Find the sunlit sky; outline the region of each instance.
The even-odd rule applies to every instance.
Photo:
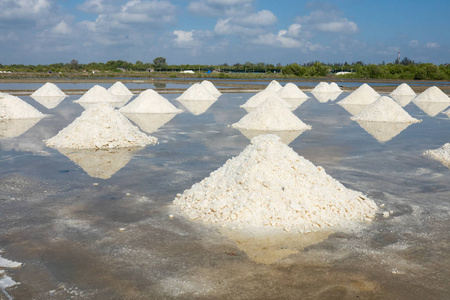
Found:
[[[361,61],[368,63],[394,62],[400,50],[401,58],[406,57],[417,62],[429,62],[440,64],[450,62],[450,0],[336,0],[330,1],[274,0],[125,0],[0,0],[0,64],[35,64],[68,63],[75,58],[79,63],[102,62],[113,60],[152,62],[155,57],[164,56],[169,64],[212,64],[258,62],[284,65],[295,62],[302,64],[309,61],[336,62],[350,62]]]

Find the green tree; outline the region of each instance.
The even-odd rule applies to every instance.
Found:
[[[167,67],[166,58],[162,57],[156,57],[153,61],[154,68],[157,69],[165,68]]]

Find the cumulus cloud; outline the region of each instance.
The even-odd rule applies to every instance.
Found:
[[[322,9],[317,9],[313,11],[307,16],[301,16],[297,17],[297,22],[308,28],[309,30],[313,30],[321,32],[342,33],[348,34],[352,34],[358,32],[358,26],[355,22],[351,21],[346,18],[341,16],[341,12],[338,10],[330,7],[326,10]]]
[[[419,45],[419,41],[417,40],[411,40],[408,45],[413,48],[417,48]]]
[[[191,2],[188,6],[188,10],[192,13],[202,16],[213,17],[229,17],[233,16],[237,17],[244,16],[253,10],[253,4],[254,0],[200,0]]]
[[[176,30],[172,32],[175,36],[176,34],[175,43],[179,45],[184,45],[193,41],[193,36],[194,30],[190,31]]]
[[[430,42],[426,43],[426,48],[431,48],[431,49],[435,48],[439,48],[440,46],[438,43],[434,42]]]
[[[61,21],[61,22],[54,26],[51,30],[52,33],[63,35],[69,35],[72,31],[70,27],[65,21]]]

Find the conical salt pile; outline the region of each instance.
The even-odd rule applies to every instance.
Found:
[[[30,95],[32,96],[30,97],[41,96],[66,96],[66,94],[58,88],[55,84],[48,82],[46,83]]]
[[[281,97],[283,99],[305,99],[309,97],[304,93],[304,92],[299,89],[297,85],[294,84],[289,82],[277,92],[277,95]]]
[[[112,86],[108,88],[108,91],[115,95],[122,96],[133,96],[133,93],[121,82],[119,81],[115,83]]]
[[[249,112],[264,102],[269,98],[276,98],[280,100],[286,107],[291,108],[292,108],[292,106],[275,93],[270,91],[268,91],[264,90],[260,92],[251,97],[242,105],[239,107],[246,109],[247,112]]]
[[[0,93],[0,120],[19,119],[38,118],[42,118],[46,116],[29,104],[22,100],[18,97],[14,96],[4,93]]]
[[[434,150],[429,150],[424,153],[424,155],[427,155],[441,162],[441,163],[449,168],[450,168],[450,143],[446,143],[445,145],[438,149]]]
[[[331,82],[329,85],[330,92],[342,92],[342,90],[335,82]]]
[[[207,80],[205,80],[200,83],[200,84],[206,88],[213,96],[218,97],[222,94],[214,85],[213,83]]]
[[[365,83],[362,85],[349,95],[345,98],[338,102],[338,104],[359,104],[357,105],[365,104],[367,105],[372,103],[376,101],[380,96],[375,90],[368,85],[368,84]]]
[[[402,96],[409,95],[416,96],[416,94],[408,84],[404,83],[402,83],[389,94],[393,99],[395,95],[396,96]]]
[[[270,91],[276,93],[280,90],[282,89],[282,88],[281,84],[276,81],[277,80],[272,80],[267,86],[264,90],[266,91]]]
[[[190,87],[181,95],[177,98],[175,99],[178,100],[217,100],[217,97],[211,94],[204,86],[199,83],[195,83]]]
[[[427,89],[422,93],[415,98],[414,98],[413,102],[415,103],[422,102],[439,102],[450,103],[450,98],[436,86],[432,86]]]
[[[313,93],[319,92],[322,93],[326,93],[330,92],[330,87],[328,83],[324,82],[321,82],[315,86],[311,91]]]
[[[74,101],[74,103],[116,103],[121,102],[123,101],[103,87],[98,85],[95,85],[77,100]]]
[[[62,148],[83,149],[104,149],[134,147],[143,147],[149,144],[154,144],[158,140],[154,137],[148,136],[140,131],[136,126],[132,125],[128,119],[119,112],[107,104],[97,104],[88,108],[77,118],[70,124],[53,137],[45,142],[48,147]]]
[[[179,113],[183,111],[178,109],[165,98],[152,89],[148,89],[143,92],[135,99],[131,102],[125,106],[119,109],[120,112],[125,113]]]
[[[292,149],[281,142],[279,137],[270,134],[256,137],[250,143],[238,156],[229,160],[219,169],[211,173],[209,177],[196,184],[175,199],[174,203],[192,219],[200,219],[204,222],[219,223],[249,228],[260,229],[270,227],[281,228],[287,231],[308,232],[320,228],[346,224],[350,221],[368,221],[374,218],[377,207],[375,203],[359,192],[348,189],[336,180],[329,176],[322,167],[317,167],[309,161],[299,155]]]
[[[269,97],[268,99],[242,118],[236,123],[232,124],[232,128],[252,130],[306,130],[311,129],[311,126],[305,124],[296,116],[277,98],[273,97]]]
[[[416,123],[421,121],[412,117],[397,103],[389,97],[383,96],[370,105],[357,115],[351,118],[352,120],[357,121],[389,122],[395,122]]]

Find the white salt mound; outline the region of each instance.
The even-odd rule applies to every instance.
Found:
[[[365,104],[367,105],[372,103],[376,101],[380,96],[375,90],[368,85],[368,84],[365,83],[362,85],[349,95],[345,98],[338,102],[338,104]]]
[[[217,100],[217,97],[211,94],[204,86],[199,83],[195,83],[190,87],[181,95],[177,98],[175,99],[180,100]]]
[[[389,94],[392,98],[395,98],[397,96],[416,96],[416,94],[408,84],[404,83],[401,84]]]
[[[247,147],[236,157],[229,160],[220,168],[210,174],[210,176],[195,184],[174,200],[175,204],[192,219],[200,219],[204,222],[228,224],[248,228],[259,228],[270,227],[281,228],[287,231],[308,232],[321,228],[347,224],[350,221],[359,221],[370,220],[374,217],[377,207],[375,203],[359,192],[348,189],[336,180],[329,176],[322,167],[317,167],[309,161],[299,155],[292,149],[281,142],[279,137],[270,134],[255,137]]]
[[[240,107],[245,109],[247,110],[255,108],[259,105],[266,101],[269,98],[276,98],[280,100],[286,107],[291,108],[292,106],[275,93],[271,91],[268,91],[264,90],[260,92],[251,97],[242,105]]]
[[[427,89],[422,93],[417,96],[413,101],[414,103],[423,102],[450,102],[450,98],[436,86],[432,86]]]
[[[441,148],[434,150],[429,150],[424,153],[424,155],[427,155],[441,162],[445,165],[450,168],[450,143],[446,143],[446,144],[441,147]]]
[[[70,124],[53,137],[45,142],[48,147],[62,148],[83,149],[103,149],[133,147],[143,147],[149,144],[153,144],[157,142],[157,138],[148,136],[139,130],[136,126],[132,125],[130,121],[118,111],[107,104],[97,104],[88,108],[77,118]]]
[[[22,100],[18,97],[14,96],[4,93],[0,93],[0,120],[19,119],[38,118],[42,118],[46,116],[29,104]]]
[[[322,93],[326,93],[330,92],[330,87],[328,83],[324,82],[321,82],[315,86],[311,91],[312,93],[316,93],[318,92]]]
[[[371,104],[367,107],[361,112],[357,115],[351,118],[352,120],[357,121],[363,121],[386,122],[397,122],[416,123],[421,121],[412,117],[397,103],[389,97],[383,96]]]
[[[41,96],[66,96],[66,94],[58,88],[55,84],[48,82],[46,83],[30,95],[32,96],[30,97]]]
[[[276,93],[277,95],[283,99],[305,99],[309,97],[304,93],[304,92],[299,89],[297,85],[294,84],[289,82]]]
[[[138,97],[131,102],[125,106],[119,109],[120,112],[125,113],[179,113],[183,111],[178,109],[165,98],[152,89],[147,89],[141,93]]]
[[[342,90],[335,82],[331,82],[329,85],[330,92],[342,92]]]
[[[222,94],[214,85],[213,83],[207,80],[205,80],[200,83],[200,84],[206,88],[213,96],[218,97]]]
[[[281,84],[276,81],[277,80],[272,80],[267,86],[264,90],[266,91],[270,91],[274,93],[277,93],[280,89],[281,91],[282,87]]]
[[[123,102],[118,97],[103,87],[98,85],[95,85],[77,100],[74,101],[74,103],[112,103]]]
[[[109,86],[108,91],[115,95],[124,96],[131,96],[134,94],[121,82],[119,81],[115,83],[110,87]]]
[[[236,123],[232,124],[232,128],[252,130],[307,130],[311,129],[311,126],[305,124],[286,107],[286,105],[277,98],[273,97],[269,97],[266,101],[259,105],[253,110],[242,118]]]

